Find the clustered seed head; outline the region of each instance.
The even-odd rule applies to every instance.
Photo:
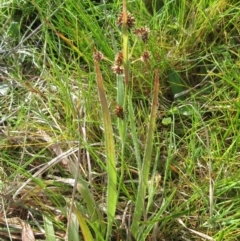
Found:
[[[144,51],[141,56],[140,58],[142,62],[146,62],[150,59],[151,55],[149,51]]]
[[[121,119],[125,118],[124,117],[124,114],[123,107],[119,105],[118,104],[115,108],[114,112],[117,117]]]
[[[114,64],[119,66],[123,64],[123,53],[121,52],[119,52],[115,59]]]
[[[114,63],[113,67],[112,68],[114,73],[118,75],[124,74],[123,73],[124,69],[122,65],[123,65],[123,53],[121,52],[119,52],[116,57]]]
[[[123,67],[118,65],[114,65],[112,68],[113,72],[118,75],[119,75],[123,74],[124,70],[124,68]]]
[[[140,37],[143,41],[145,43],[148,41],[149,37],[149,32],[150,32],[149,28],[145,27],[142,27],[142,28],[135,29],[133,33],[137,36]]]
[[[134,26],[135,22],[135,18],[128,12],[127,13],[127,25],[128,29],[130,29]],[[116,23],[117,26],[122,26],[123,24],[123,15],[122,11],[119,15],[117,20]]]
[[[95,51],[94,53],[94,57],[93,55],[95,61],[101,61],[104,57],[104,55],[99,51]]]

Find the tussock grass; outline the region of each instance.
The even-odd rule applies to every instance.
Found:
[[[237,1],[223,0],[201,1],[170,1],[151,7],[147,1],[97,3],[92,1],[56,1],[52,3],[37,0],[25,2],[14,0],[0,3],[0,108],[0,140],[1,240],[27,240],[26,235],[37,240],[205,240],[227,241],[239,239],[239,137],[239,27],[240,5]],[[149,34],[146,40],[142,39],[144,30]],[[142,61],[143,53],[152,55]]]

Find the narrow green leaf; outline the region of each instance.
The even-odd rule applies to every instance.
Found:
[[[97,207],[96,209],[96,203],[88,187],[88,183],[81,178],[83,177],[79,177],[77,187],[77,189],[82,196],[87,206],[89,216],[91,217],[91,221],[94,222],[96,222],[97,220],[99,231],[100,231],[104,232],[106,228],[104,221],[103,223],[103,218],[101,213]]]
[[[132,97],[129,93],[128,104],[129,117],[131,132],[133,141],[134,149],[135,154],[138,168],[138,169],[140,173],[141,167],[141,159],[140,152],[139,141],[137,135],[137,130],[135,120],[133,107],[132,102]]]
[[[74,204],[74,212],[77,217],[81,231],[85,241],[92,241],[94,240],[88,227],[86,223],[84,218]]]
[[[160,220],[162,215],[166,210],[173,198],[176,192],[176,189],[174,189],[169,197],[167,197],[165,201],[164,201],[162,205],[156,214],[154,214],[149,222],[150,222],[145,231],[144,232],[144,236],[148,237],[147,236],[151,231],[154,227],[157,221],[158,223],[159,221]]]
[[[119,75],[118,77],[117,75],[117,104],[123,106],[124,104],[124,97],[125,93],[124,86],[124,82],[123,77]]]
[[[79,221],[79,220],[76,214],[74,212],[68,217],[70,218],[69,223],[69,225],[67,235],[68,241],[80,240],[79,231],[79,225],[81,228],[81,232],[85,240],[87,239],[85,239],[86,233],[85,235],[86,231],[82,225]],[[88,228],[87,226],[86,228]]]
[[[137,236],[139,223],[140,222],[144,207],[144,202],[146,193],[146,189],[148,184],[148,179],[150,167],[150,163],[152,152],[154,134],[156,118],[157,113],[158,101],[159,80],[159,76],[158,71],[156,71],[154,88],[152,104],[152,107],[150,116],[150,120],[148,128],[147,138],[144,155],[142,167],[141,172],[139,175],[140,178],[139,183],[139,188],[138,190],[136,202],[135,209],[133,217],[133,221],[131,229],[132,232],[135,237]]]
[[[106,97],[103,85],[103,81],[98,61],[95,61],[95,67],[97,78],[97,84],[100,102],[102,111],[104,128],[105,142],[106,153],[107,169],[108,176],[107,197],[107,207],[108,225],[106,239],[108,241],[111,234],[112,226],[114,219],[116,209],[117,199],[118,194],[117,193],[117,173],[116,168],[115,149],[112,126],[111,121],[110,114]]]
[[[45,233],[46,237],[46,241],[56,241],[55,236],[53,225],[52,221],[49,219],[50,218],[44,215],[43,217],[44,225]]]

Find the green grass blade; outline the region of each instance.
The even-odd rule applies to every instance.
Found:
[[[147,236],[151,231],[154,227],[154,226],[160,219],[162,215],[166,210],[169,205],[174,197],[176,192],[176,189],[174,189],[169,197],[167,197],[165,201],[163,203],[159,210],[156,214],[154,214],[152,219],[144,232],[144,236],[148,237]]]
[[[152,104],[152,108],[151,111],[149,124],[148,129],[147,138],[144,155],[141,173],[138,175],[140,176],[139,185],[137,196],[135,209],[133,217],[133,221],[132,225],[131,230],[134,236],[136,237],[138,230],[138,226],[143,212],[144,206],[144,202],[148,183],[148,179],[150,167],[150,163],[153,145],[154,134],[156,118],[157,113],[158,101],[159,80],[159,76],[157,70],[156,72],[154,88]]]
[[[124,84],[124,80],[122,76],[120,75],[118,75],[117,78],[117,104],[123,106],[124,104],[125,91]]]
[[[132,137],[134,148],[138,169],[139,173],[141,169],[141,159],[140,152],[139,141],[137,135],[137,129],[134,114],[132,99],[132,97],[129,93],[128,104],[128,106],[130,126]]]
[[[78,181],[77,189],[82,196],[87,206],[88,212],[92,222],[98,222],[98,225],[94,225],[100,230],[98,231],[104,232],[106,228],[106,226],[104,222],[103,223],[103,218],[101,213],[97,207],[96,209],[96,203],[87,185],[87,182],[82,179],[82,177],[80,177]]]
[[[95,61],[95,67],[97,78],[97,84],[99,97],[102,110],[104,128],[105,142],[106,153],[107,169],[108,176],[107,197],[107,208],[108,224],[106,240],[109,240],[114,219],[116,209],[117,199],[117,173],[116,168],[115,149],[112,126],[111,121],[110,114],[106,97],[103,85],[103,81],[98,61]]]
[[[76,207],[75,205],[74,207],[74,211],[77,217],[79,223],[80,229],[81,227],[81,232],[83,236],[85,241],[92,241],[94,240],[90,231],[86,223],[84,218],[81,214],[80,212]]]
[[[48,218],[50,217],[44,216],[43,215],[44,225],[45,233],[46,237],[46,241],[56,241],[55,236],[55,234],[52,221]]]

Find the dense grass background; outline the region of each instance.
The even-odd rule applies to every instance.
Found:
[[[239,122],[240,106],[239,63],[240,2],[232,0],[199,0],[165,1],[149,3],[139,0],[127,2],[127,9],[135,19],[135,26],[130,31],[115,24],[122,10],[122,1],[99,3],[88,0],[57,0],[53,2],[38,0],[27,1],[14,0],[0,2],[0,178],[1,201],[0,230],[1,240],[208,240],[240,240],[239,214],[239,160]],[[122,75],[116,75],[112,68],[118,52],[124,50],[124,74],[130,79],[127,86]],[[149,27],[149,38],[146,43],[134,35],[134,28]],[[149,52],[152,58],[143,62],[140,58],[144,50]],[[124,114],[118,118],[115,114],[117,106],[123,107]],[[104,55],[102,61],[94,60],[97,50]]]

